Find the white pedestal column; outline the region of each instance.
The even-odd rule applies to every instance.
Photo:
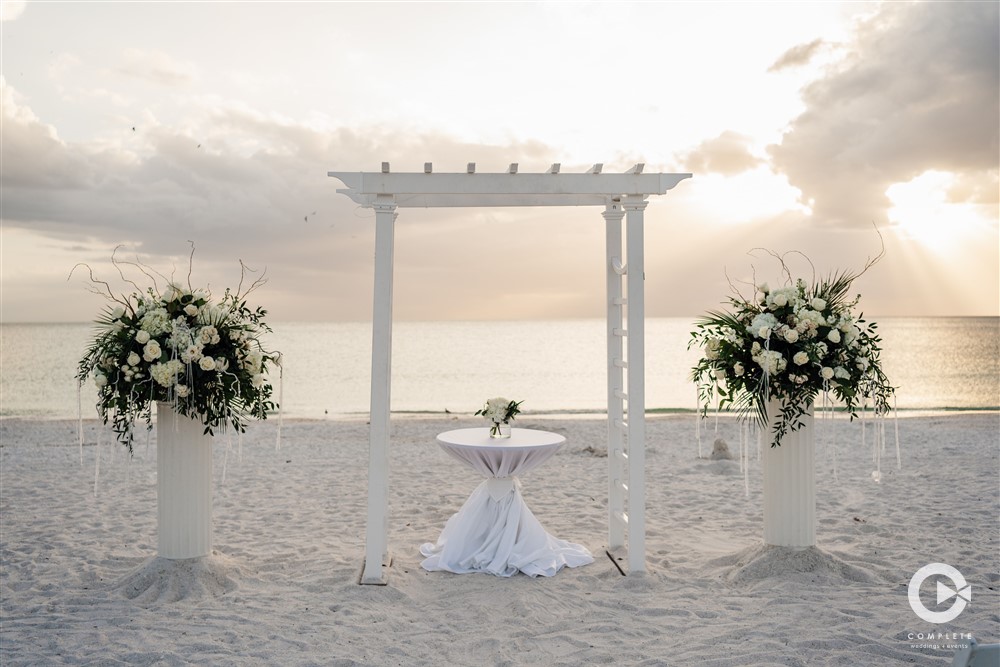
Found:
[[[183,559],[207,556],[212,549],[212,452],[213,436],[203,435],[204,425],[197,420],[177,415],[169,404],[160,402],[157,409],[158,554],[161,558]]]
[[[761,434],[763,481],[764,540],[766,544],[787,547],[803,548],[815,545],[815,439],[813,410],[811,406],[806,415],[802,416],[803,427],[784,436],[779,447],[771,447],[772,437],[770,429]],[[779,411],[778,404],[772,401],[768,411],[772,421]]]

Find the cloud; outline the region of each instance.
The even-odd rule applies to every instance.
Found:
[[[798,45],[789,49],[780,56],[768,69],[769,72],[776,72],[784,69],[802,66],[807,64],[826,46],[826,42],[819,38],[807,43]]]
[[[117,72],[155,84],[170,87],[182,86],[192,82],[197,78],[198,68],[193,63],[177,61],[165,53],[158,51],[146,51],[132,48],[123,50],[122,59],[122,64],[116,68]]]
[[[953,172],[963,182],[975,182],[996,172],[1000,147],[1000,52],[997,29],[998,3],[884,3],[873,17],[860,24],[845,59],[803,90],[804,112],[792,121],[779,144],[768,147],[775,168],[786,174],[791,184],[801,190],[804,203],[812,204],[815,221],[845,225],[867,225],[872,220],[884,220],[890,203],[884,192],[893,183],[907,182],[929,169]]]
[[[390,161],[394,171],[422,171],[424,162],[433,161],[435,172],[464,171],[468,162],[478,162],[480,172],[504,170],[509,162],[520,162],[522,171],[541,171],[558,159],[550,147],[535,141],[490,146],[463,142],[449,136],[373,128],[319,130],[291,120],[233,105],[217,104],[181,129],[150,122],[111,141],[95,144],[62,140],[55,129],[38,118],[3,80],[4,158],[0,177],[5,235],[15,249],[18,230],[55,242],[63,248],[82,246],[86,250],[51,257],[66,263],[59,275],[81,260],[114,275],[108,261],[112,247],[123,242],[153,267],[185,267],[188,238],[197,244],[196,275],[215,285],[232,280],[239,258],[270,273],[267,298],[275,317],[362,321],[370,316],[373,234],[373,214],[335,191],[341,184],[327,175],[328,171],[376,171],[382,161]],[[506,216],[504,212],[459,209],[405,210],[397,227],[398,314],[414,320],[429,312],[482,316],[481,282],[455,280],[455,275],[480,275],[491,269],[502,274],[510,257],[535,252],[538,244],[559,248],[574,231],[573,221],[542,226],[521,220],[504,227],[503,252],[486,262],[474,249],[490,245],[498,230],[492,218]],[[540,312],[554,312],[570,301],[565,291],[587,300],[594,287],[573,281],[575,254],[561,254],[535,272],[519,272],[504,283]],[[532,301],[539,278],[562,280],[564,295],[553,292]],[[594,212],[595,239],[604,239],[600,216]],[[564,165],[564,170],[584,171],[585,166]]]
[[[696,173],[711,172],[726,175],[732,175],[753,169],[762,163],[762,159],[753,155],[750,150],[751,139],[744,135],[728,130],[714,138],[705,140],[691,151],[678,157],[685,169]]]

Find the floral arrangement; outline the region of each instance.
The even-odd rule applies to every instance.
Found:
[[[779,446],[783,436],[803,426],[801,419],[822,392],[840,400],[853,421],[859,408],[871,401],[876,416],[888,413],[894,391],[880,364],[881,347],[876,325],[852,314],[861,297],[848,298],[851,284],[881,257],[881,253],[858,273],[840,273],[809,285],[801,279],[793,280],[782,258],[778,256],[787,279],[785,286],[772,289],[766,284],[755,285],[752,299],[738,295],[728,298],[733,312],[710,312],[697,322],[688,347],[696,345],[704,349],[704,356],[692,370],[704,412],[717,394],[720,408],[734,407],[740,418],[768,428],[767,404],[771,399],[780,402],[780,414],[775,416],[772,447]]]
[[[118,261],[112,254],[112,261],[123,276],[120,264],[136,265],[154,284],[144,291],[131,281],[136,293],[115,295],[107,282],[95,280],[91,271],[91,282],[112,302],[96,320],[96,332],[79,364],[77,378],[82,384],[92,373],[98,389],[97,411],[105,424],[111,420],[119,441],[132,451],[134,425],[141,417],[150,428],[153,402],[169,402],[177,413],[201,420],[208,434],[228,424],[242,433],[249,418],[263,419],[277,406],[271,400],[273,386],[266,380],[269,364],[280,365],[280,355],[264,349],[260,336],[271,331],[263,319],[267,311],[247,306],[246,296],[265,282],[261,276],[244,293],[242,276],[237,291],[227,290],[215,303],[209,291],[190,287],[190,271],[187,287],[169,279],[164,290],[159,290],[151,271],[136,263]]]
[[[520,412],[520,405],[523,401],[516,402],[502,397],[492,398],[487,400],[483,408],[473,413],[476,415],[482,415],[488,421],[492,423],[490,434],[496,437],[500,432],[500,425],[510,423]]]

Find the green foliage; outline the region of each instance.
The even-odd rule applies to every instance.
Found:
[[[780,402],[780,414],[772,416],[772,446],[779,446],[784,435],[801,427],[802,419],[822,391],[835,396],[854,420],[860,407],[870,402],[876,414],[888,413],[894,390],[881,368],[881,339],[877,334],[877,326],[851,314],[861,298],[847,299],[855,274],[841,273],[810,286],[800,279],[795,284],[771,291],[767,285],[756,286],[753,300],[730,296],[731,312],[710,312],[696,322],[688,347],[699,346],[705,354],[692,371],[705,412],[717,396],[720,408],[734,410],[740,419],[753,422],[763,429],[769,428],[768,401]]]
[[[177,413],[201,420],[208,434],[228,425],[242,433],[249,419],[265,419],[277,406],[271,399],[273,387],[266,379],[271,366],[280,366],[280,354],[265,349],[261,336],[272,331],[265,322],[266,310],[249,307],[243,294],[228,290],[215,305],[207,291],[185,289],[171,282],[162,295],[153,288],[127,295],[116,296],[107,291],[113,302],[96,318],[94,336],[78,365],[77,379],[82,383],[92,374],[98,387],[97,411],[105,424],[111,423],[119,441],[132,451],[135,423],[142,419],[150,428],[153,402],[169,402]]]

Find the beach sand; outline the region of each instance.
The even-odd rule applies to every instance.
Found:
[[[217,436],[215,450],[214,553],[203,560],[156,560],[155,440],[140,438],[131,462],[106,434],[98,449],[98,424],[87,420],[81,464],[76,421],[0,421],[0,606],[0,660],[1,664],[176,665],[182,664],[313,665],[948,665],[960,639],[926,639],[926,633],[970,633],[986,643],[1000,639],[1000,415],[988,413],[900,418],[902,468],[897,470],[891,428],[880,483],[873,482],[871,448],[862,448],[860,424],[839,420],[817,423],[817,548],[795,552],[762,546],[760,463],[751,460],[748,496],[738,461],[707,459],[715,436],[713,420],[702,422],[704,459],[699,459],[693,416],[651,416],[647,422],[647,573],[623,578],[603,551],[606,544],[607,458],[600,455],[606,427],[601,419],[522,416],[515,425],[561,432],[568,442],[551,460],[522,478],[524,499],[550,534],[590,548],[596,562],[543,579],[423,571],[418,546],[433,540],[481,479],[442,451],[433,438],[439,431],[482,424],[477,418],[394,416],[392,428],[389,544],[393,559],[388,586],[359,586],[366,515],[368,429],[364,420],[284,421],[280,450],[276,446],[277,420],[254,424],[242,438]],[[919,620],[907,602],[907,585],[915,570],[934,561],[958,567],[972,587],[972,602],[955,621],[938,626]],[[735,453],[738,439],[734,421],[723,418],[718,429]],[[95,455],[102,453],[95,497]]]

